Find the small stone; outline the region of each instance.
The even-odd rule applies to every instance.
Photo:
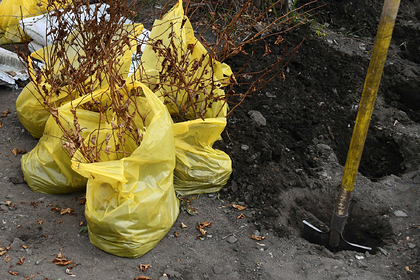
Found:
[[[371,255],[367,250],[365,253],[365,257],[368,258],[372,257],[371,256]]]
[[[368,264],[364,261],[359,260],[357,263],[357,266],[360,268],[368,268]]]
[[[28,248],[25,250],[28,255],[32,255],[32,249]]]
[[[231,187],[232,192],[234,192],[234,193],[238,191],[238,186],[236,182],[234,181],[233,180]]]
[[[14,239],[11,245],[10,244],[11,250],[16,251],[20,250],[24,244],[24,242],[18,238],[14,238]]]
[[[410,249],[414,249],[416,246],[416,244],[412,243],[407,243],[407,245]]]
[[[261,126],[266,126],[266,121],[265,117],[258,111],[252,110],[248,112],[248,114],[254,122],[260,125]]]
[[[317,144],[317,148],[318,148],[322,150],[331,150],[331,147],[325,144]]]
[[[363,260],[365,257],[366,256],[360,255],[355,255],[355,258],[358,260]]]
[[[223,272],[223,267],[219,265],[216,265],[212,267],[212,269],[215,275],[216,274],[222,274]]]
[[[249,148],[249,146],[244,144],[242,144],[241,147],[242,150],[247,151]]]
[[[248,203],[252,202],[252,197],[247,191],[244,195],[244,200],[246,204],[250,204]]]
[[[327,41],[329,44],[333,44],[333,40],[329,39],[327,39]]]
[[[233,243],[237,242],[238,239],[236,237],[232,236],[231,236],[225,240],[231,244],[235,244]]]
[[[259,237],[260,236],[260,232],[257,230],[256,230],[253,232],[254,236]]]
[[[5,205],[1,205],[0,208],[1,211],[7,211],[10,209]]]
[[[247,190],[249,191],[253,191],[254,187],[253,185],[248,185]]]
[[[381,251],[381,253],[386,256],[388,255],[388,251],[380,247],[377,248]]]
[[[21,184],[25,183],[24,179],[23,178],[15,177],[9,177],[9,181],[14,184]]]
[[[182,275],[178,272],[174,270],[170,269],[167,270],[166,269],[164,273],[168,276],[171,277],[176,277],[180,278],[181,276]]]
[[[400,210],[396,210],[394,213],[395,216],[398,217],[408,217],[408,216],[404,211]]]
[[[11,194],[7,194],[9,195],[6,195],[6,199],[13,199],[14,197],[15,196]]]
[[[161,280],[169,280],[168,276],[162,276],[158,279]]]
[[[266,92],[265,95],[269,98],[273,98],[278,97],[276,95],[269,92]]]

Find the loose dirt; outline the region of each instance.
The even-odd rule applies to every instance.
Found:
[[[194,216],[182,211],[171,230],[154,249],[138,259],[121,258],[105,253],[91,244],[85,229],[83,194],[49,195],[32,192],[24,180],[20,167],[20,154],[14,155],[11,150],[30,151],[37,143],[19,122],[14,104],[21,90],[0,89],[0,115],[8,109],[8,114],[0,118],[0,229],[0,279],[134,279],[142,275],[155,279],[414,279],[420,278],[419,258],[420,254],[420,189],[420,55],[420,1],[402,1],[381,83],[351,204],[350,215],[344,234],[348,241],[372,247],[372,252],[363,254],[350,251],[333,253],[300,237],[304,219],[323,229],[329,225],[343,170],[382,7],[382,1],[332,1],[320,0],[317,4],[328,3],[316,16],[316,22],[304,24],[284,35],[285,41],[279,46],[268,40],[272,53],[264,57],[265,44],[256,47],[257,62],[250,69],[262,69],[289,48],[297,45],[305,39],[299,51],[285,69],[285,81],[278,77],[261,91],[253,94],[228,119],[228,126],[215,146],[232,156],[233,173],[227,185],[217,194],[196,196],[182,203],[182,210],[192,206],[197,212]],[[197,223],[212,222],[204,238],[198,238]],[[52,263],[59,253],[74,262],[63,267]],[[266,121],[265,125],[254,122],[249,111],[258,111]],[[54,207],[62,209],[71,208],[75,212],[67,214],[51,211]],[[241,56],[227,61],[237,71]],[[140,264],[151,264],[147,270],[141,271]],[[237,210],[232,205],[246,206],[245,210]],[[252,234],[262,240],[251,239]]]

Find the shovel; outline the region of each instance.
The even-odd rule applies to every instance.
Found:
[[[347,157],[342,179],[336,204],[334,210],[330,230],[329,232],[324,232],[320,230],[306,221],[303,221],[304,225],[302,237],[312,243],[322,245],[331,251],[350,250],[360,252],[371,251],[370,247],[354,244],[346,241],[343,237],[343,231],[348,215],[349,206],[365,142],[382,74],[399,6],[400,0],[385,0],[373,50],[366,78],[353,133]]]

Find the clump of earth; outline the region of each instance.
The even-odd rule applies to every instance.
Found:
[[[265,56],[265,41],[257,46],[255,55],[258,59],[246,71],[261,70],[286,51],[304,41],[297,53],[284,69],[285,79],[276,78],[260,91],[253,94],[228,117],[228,125],[215,147],[226,152],[232,158],[233,170],[231,178],[218,194],[189,197],[181,209],[195,208],[195,216],[183,211],[169,233],[154,249],[138,259],[126,259],[107,254],[92,245],[85,230],[84,205],[79,203],[84,194],[49,195],[33,193],[23,179],[20,169],[19,154],[15,157],[12,152],[13,148],[31,150],[37,143],[18,121],[14,104],[20,90],[0,90],[0,114],[9,108],[9,115],[0,118],[0,196],[1,212],[0,247],[5,249],[0,258],[0,277],[6,279],[74,279],[66,272],[67,268],[80,279],[133,279],[142,276],[158,279],[417,279],[420,275],[419,261],[420,251],[419,187],[420,183],[420,2],[412,0],[401,3],[370,126],[351,203],[349,217],[343,234],[349,242],[372,247],[372,251],[364,253],[349,251],[332,252],[301,237],[304,219],[323,230],[328,230],[343,171],[383,4],[383,1],[332,1],[320,0],[315,5],[328,4],[320,9],[311,23],[303,24],[284,35],[284,42],[278,45],[268,38],[271,53]],[[198,239],[197,223],[212,222],[205,237]],[[60,253],[74,262],[62,268],[52,262]],[[241,56],[226,61],[235,71],[241,67]],[[74,209],[73,215],[50,211],[52,207]],[[151,264],[147,270],[142,271],[139,264]],[[245,206],[243,211],[231,205]]]

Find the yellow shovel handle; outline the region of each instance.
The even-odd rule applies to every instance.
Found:
[[[347,197],[349,195],[344,193],[353,191],[358,170],[371,118],[384,66],[386,59],[399,6],[401,0],[385,0],[373,50],[367,74],[355,124],[342,179],[340,193]],[[339,216],[344,211],[345,205],[340,206],[338,202],[336,212]]]

